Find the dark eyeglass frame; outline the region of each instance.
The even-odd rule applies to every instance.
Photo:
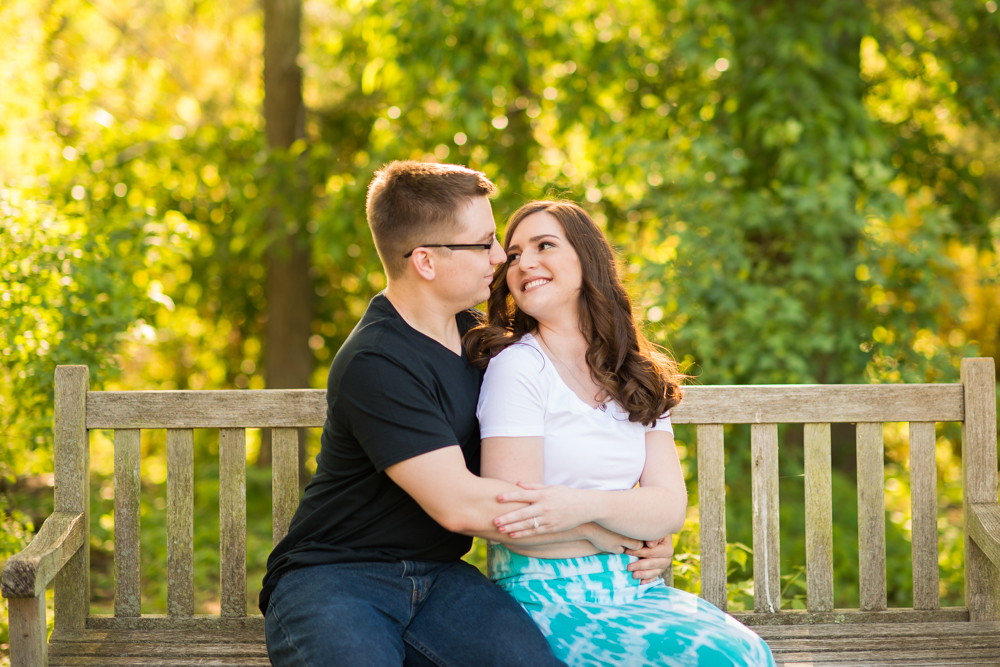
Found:
[[[418,246],[404,255],[402,256],[405,258],[409,258],[417,248],[447,248],[452,250],[467,249],[480,249],[489,251],[497,240],[494,236],[488,243],[470,244],[426,244]]]

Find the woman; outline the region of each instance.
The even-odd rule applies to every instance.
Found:
[[[611,247],[587,213],[574,203],[543,201],[526,204],[511,216],[506,235],[507,262],[497,269],[488,306],[488,322],[467,333],[465,344],[470,357],[488,365],[479,402],[482,442],[482,475],[518,483],[523,490],[500,495],[500,502],[521,503],[521,507],[496,519],[499,530],[515,538],[561,531],[592,522],[621,535],[655,544],[683,526],[687,498],[668,413],[682,399],[676,363],[654,350],[634,325],[630,301],[619,277]],[[569,665],[774,665],[770,650],[758,636],[704,600],[665,585],[661,580],[638,580],[628,571],[634,555],[601,553],[588,540],[533,547],[491,546],[491,577],[519,601],[545,633],[557,656]]]

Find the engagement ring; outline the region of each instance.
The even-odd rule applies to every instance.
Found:
[[[537,529],[539,528],[539,524],[537,516],[533,518],[534,524],[534,528]]]

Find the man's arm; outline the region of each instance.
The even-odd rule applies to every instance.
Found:
[[[504,481],[478,477],[468,470],[460,446],[454,445],[416,456],[386,468],[386,472],[392,480],[411,496],[439,524],[453,532],[521,546],[527,546],[594,539],[601,543],[594,545],[608,552],[617,545],[609,543],[608,532],[592,524],[582,524],[570,530],[514,540],[507,535],[499,533],[494,523],[494,518],[511,509],[511,503],[500,504],[497,500],[499,494],[520,490],[516,485]],[[616,552],[621,553],[621,548],[640,548],[641,541],[623,538],[612,542],[622,542]]]

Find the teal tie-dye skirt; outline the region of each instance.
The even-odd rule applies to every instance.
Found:
[[[515,554],[501,545],[490,545],[490,576],[524,607],[541,629],[557,656],[571,667],[618,665],[623,666],[710,666],[769,667],[775,664],[769,648],[760,637],[733,618],[697,596],[666,586],[662,580],[641,586],[626,568],[636,557],[609,554],[569,559],[538,559]]]

